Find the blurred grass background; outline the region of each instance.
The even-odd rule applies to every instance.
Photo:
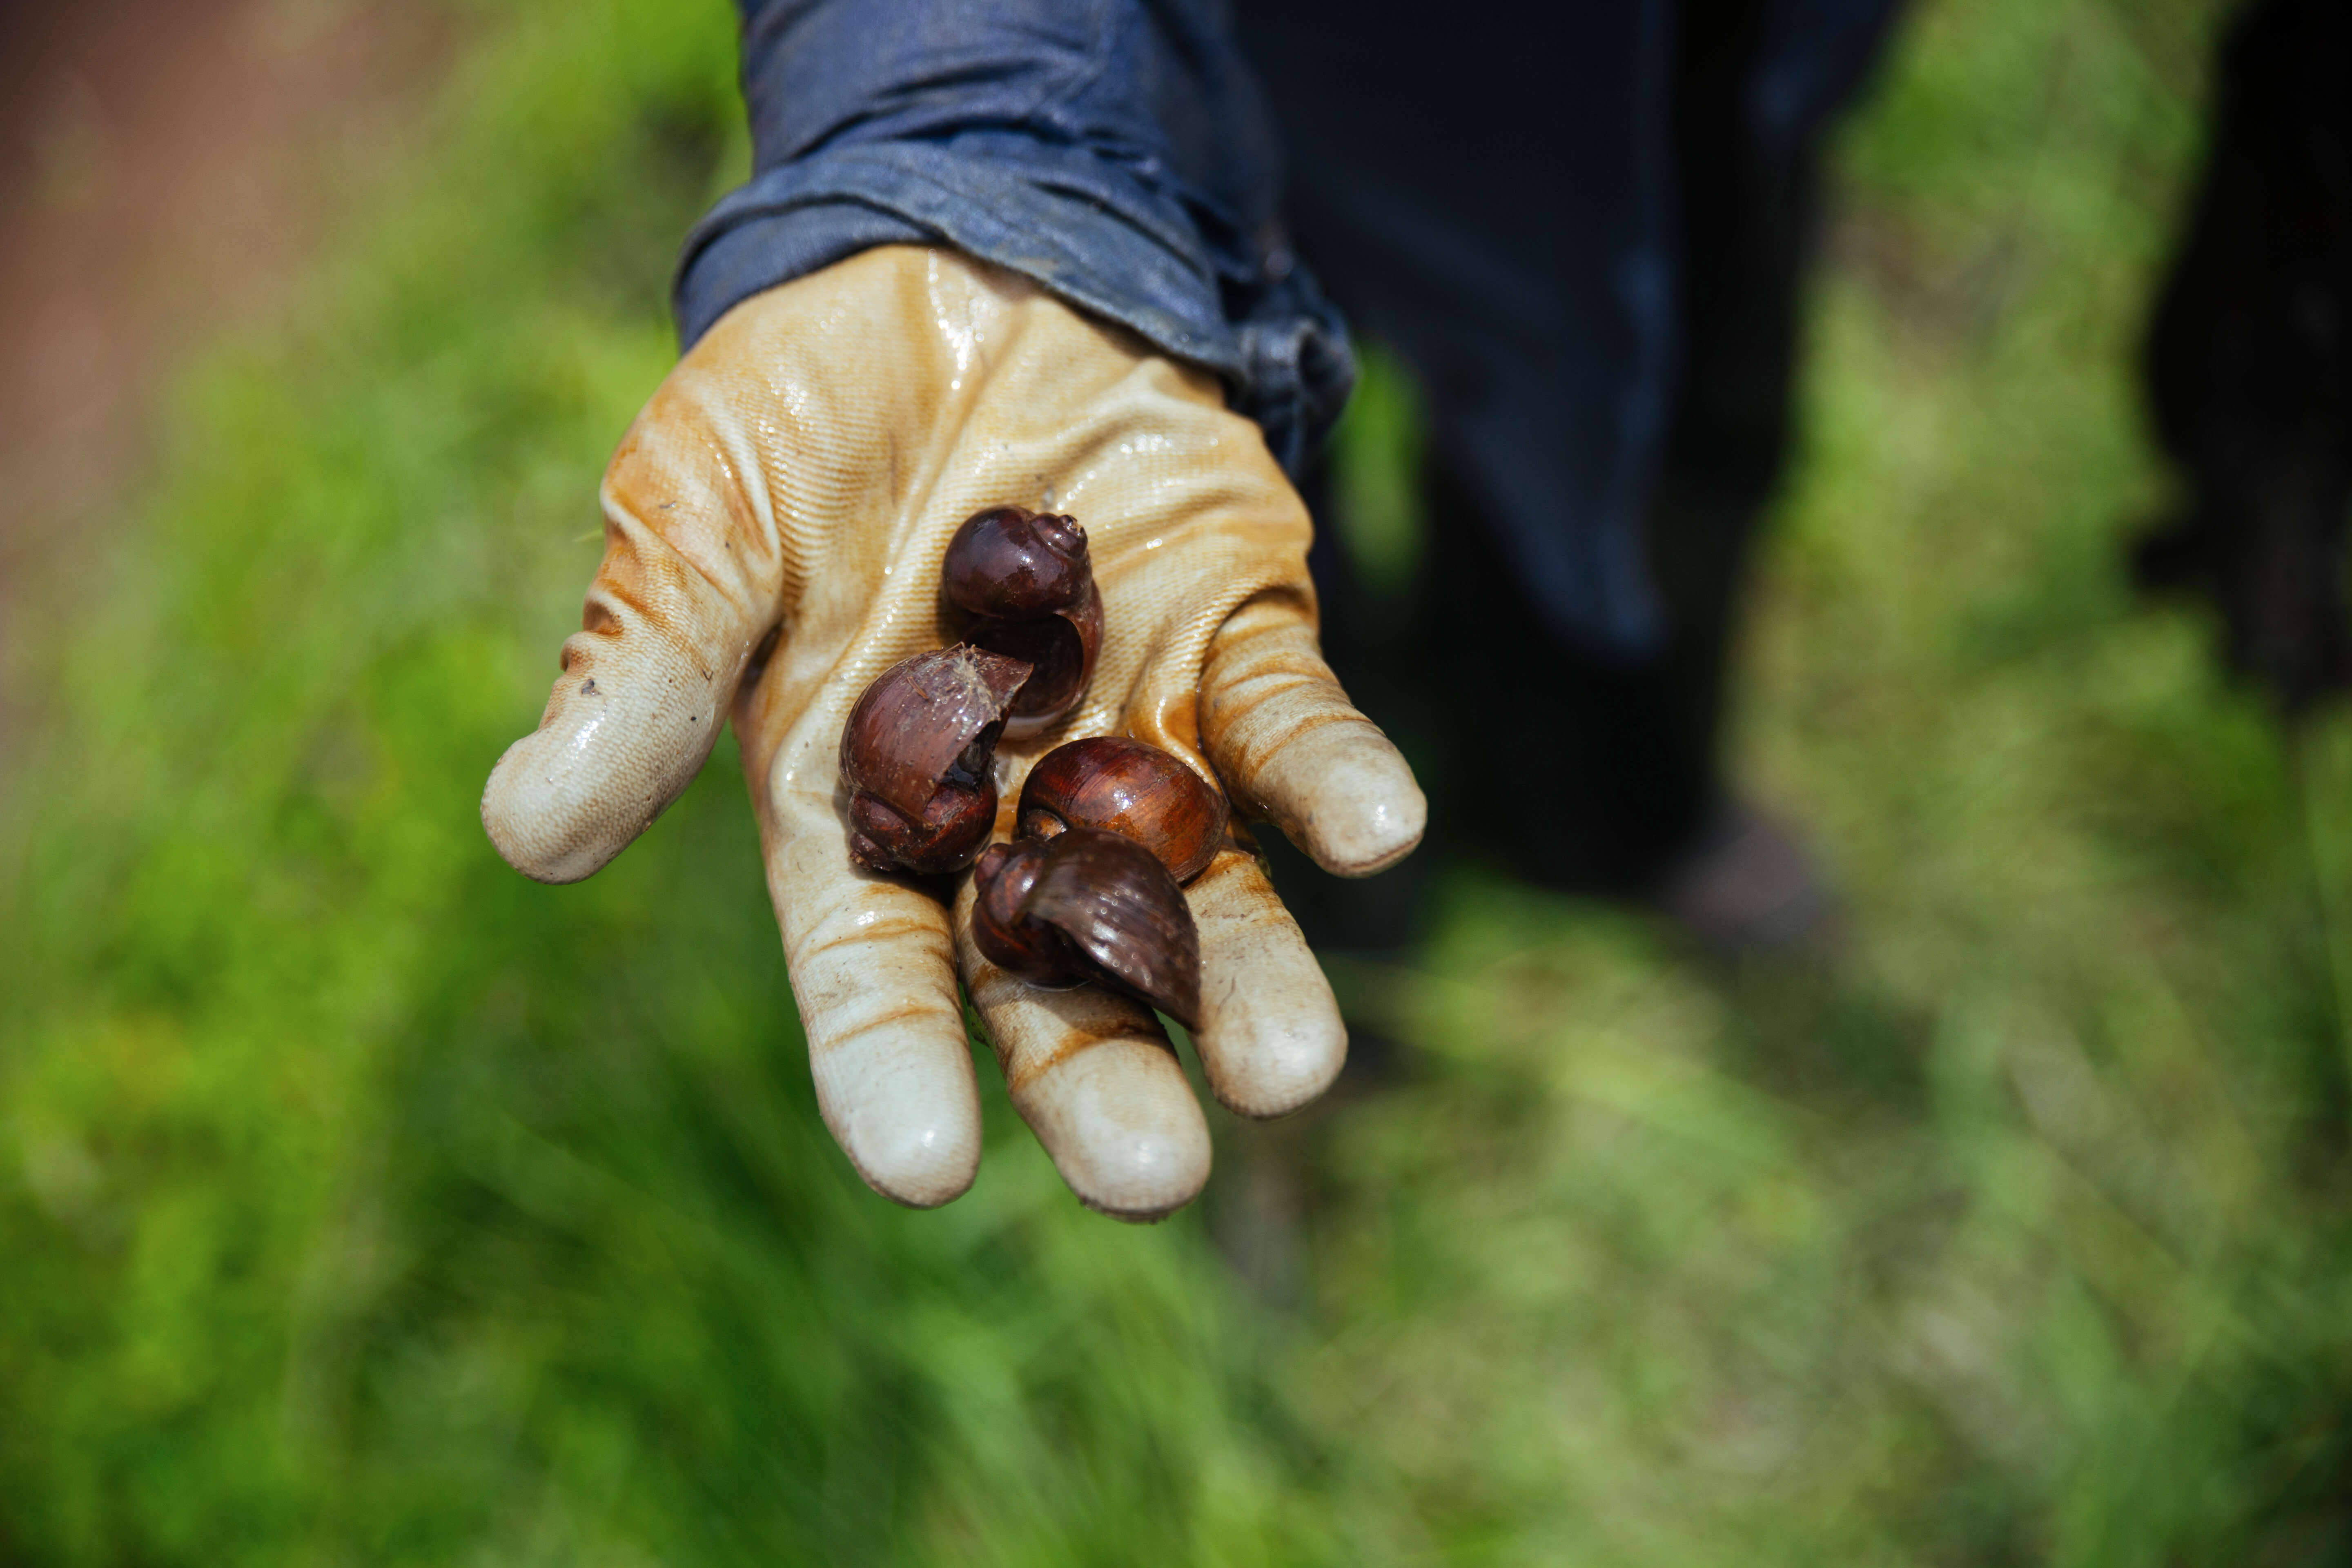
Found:
[[[551,890],[505,870],[474,816],[488,765],[530,722],[595,555],[593,486],[612,443],[673,355],[662,289],[677,236],[744,161],[728,7],[642,0],[523,0],[465,12],[471,41],[409,169],[270,329],[207,356],[173,395],[162,461],[107,546],[78,550],[8,629],[18,695],[0,841],[0,1563],[2323,1563],[2352,1555],[2352,1285],[2345,1189],[2352,1077],[2352,732],[2336,717],[2291,740],[2211,674],[2203,626],[2127,596],[2118,543],[2164,493],[2141,431],[2130,354],[2189,172],[2217,0],[1928,0],[1845,144],[1808,372],[1806,451],[1759,587],[1739,748],[1748,775],[1810,822],[1852,898],[1852,951],[1828,972],[1706,972],[1640,921],[1459,869],[1425,963],[1334,974],[1353,1005],[1413,1047],[1403,1083],[1273,1129],[1219,1121],[1221,1171],[1195,1212],[1143,1230],[1082,1214],[993,1091],[986,1165],[970,1197],[918,1215],[866,1194],[817,1122],[731,747],[642,843],[589,885]],[[1409,564],[1410,390],[1377,372],[1344,435],[1364,549]]]

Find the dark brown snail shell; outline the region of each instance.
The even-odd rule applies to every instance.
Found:
[[[1117,834],[1074,826],[1042,845],[998,846],[984,856],[975,879],[974,942],[993,963],[1046,985],[1092,978],[1134,996],[1192,1028],[1199,1016],[1199,949],[1197,931],[1181,889],[1158,858],[1141,846]]]
[[[959,870],[971,862],[975,849],[986,842],[994,822],[999,798],[992,779],[977,789],[944,782],[917,816],[909,817],[868,792],[853,795],[849,811],[849,851],[854,863],[868,870],[935,876]]]
[[[884,672],[862,693],[845,727],[840,746],[841,775],[849,794],[849,846],[852,861],[867,869],[931,875],[962,869],[978,855],[992,828],[998,799],[992,771],[993,754],[1013,694],[1030,675],[1030,667],[1019,660],[961,645],[907,658]]]
[[[1102,639],[1102,605],[1091,571],[1086,531],[1071,517],[1000,506],[974,514],[952,536],[943,560],[941,590],[948,622],[962,641],[1032,664],[1034,672],[1015,699],[1010,718],[1019,728],[1034,729],[1059,718],[1078,701],[1091,676]]]
[[[1092,583],[1087,534],[1074,518],[1008,506],[984,510],[965,521],[950,540],[942,563],[942,590],[949,602],[974,617],[1026,621],[1061,613],[1078,604]]]
[[[1215,856],[1224,833],[1229,811],[1223,795],[1174,755],[1145,743],[1123,737],[1097,737],[1069,742],[1052,751],[1031,770],[1019,802],[1018,830],[1023,837],[1048,839],[1070,827],[1091,827],[1117,833],[1150,849],[1181,884],[1198,875]]]

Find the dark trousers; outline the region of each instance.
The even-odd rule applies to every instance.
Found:
[[[1769,37],[1769,0],[1684,0],[1664,50],[1667,195],[1675,345],[1661,429],[1643,465],[1640,548],[1663,634],[1642,642],[1566,629],[1519,567],[1512,538],[1510,454],[1480,443],[1475,410],[1511,392],[1519,345],[1499,296],[1545,316],[1529,279],[1560,294],[1611,286],[1582,252],[1576,206],[1529,214],[1531,191],[1642,193],[1593,159],[1639,160],[1642,151],[1548,104],[1580,84],[1547,79],[1560,59],[1526,12],[1525,48],[1496,68],[1502,38],[1433,27],[1427,8],[1358,11],[1349,58],[1318,74],[1306,68],[1329,7],[1321,0],[1262,0],[1240,12],[1292,158],[1289,212],[1298,248],[1361,333],[1392,346],[1412,368],[1432,409],[1423,483],[1423,568],[1406,605],[1375,599],[1354,578],[1331,526],[1328,475],[1309,476],[1307,497],[1323,521],[1314,556],[1328,653],[1360,704],[1403,744],[1432,795],[1432,849],[1475,852],[1538,883],[1585,891],[1638,895],[1690,848],[1718,812],[1726,662],[1753,540],[1784,466],[1801,282],[1814,214],[1822,112],[1787,136],[1755,134],[1755,89]],[[1294,855],[1276,859],[1286,891],[1318,941],[1338,946],[1388,946],[1409,936],[1422,878],[1437,855],[1422,855],[1388,887],[1328,888]],[[1570,390],[1562,408],[1612,406],[1578,380],[1635,374],[1620,345],[1570,331],[1551,374]],[[1591,432],[1538,430],[1534,438],[1570,442]],[[1488,28],[1521,7],[1479,8]]]
[[[2137,570],[2144,585],[2202,594],[2219,613],[2227,662],[2294,714],[2352,689],[2352,605],[2347,605],[2346,531],[2352,510],[2352,16],[2339,0],[2256,0],[2243,7],[2223,38],[2203,172],[2155,308],[2145,375],[2155,435],[2183,481],[2176,509],[2138,549]]]

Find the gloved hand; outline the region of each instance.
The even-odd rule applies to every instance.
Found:
[[[485,827],[508,862],[541,881],[576,881],[605,864],[688,785],[726,716],[735,723],[824,1118],[862,1177],[886,1196],[923,1207],[957,1197],[975,1176],[982,1131],[958,973],[991,1034],[1014,1103],[1082,1202],[1123,1218],[1156,1218],[1190,1200],[1209,1173],[1208,1131],[1166,1037],[1150,1010],[1096,988],[1045,992],[997,971],[971,945],[969,877],[950,906],[945,882],[866,874],[850,864],[835,752],[847,712],[873,677],[904,657],[947,642],[936,616],[940,561],[954,528],[982,508],[1013,503],[1074,514],[1087,529],[1106,615],[1099,663],[1083,703],[1047,732],[999,746],[1003,837],[1028,764],[1066,739],[1125,732],[1216,771],[1238,813],[1272,820],[1327,869],[1360,876],[1394,863],[1419,841],[1425,805],[1401,755],[1343,697],[1317,650],[1307,514],[1250,422],[1225,410],[1218,384],[1013,275],[951,252],[897,246],[869,251],[742,302],[714,327],[668,376],[622,442],[603,485],[607,548],[541,724],[498,763],[482,801]],[[1246,1116],[1278,1116],[1322,1092],[1342,1065],[1346,1039],[1328,984],[1244,837],[1235,839],[1188,889],[1202,941],[1202,1017],[1194,1046],[1219,1100]]]

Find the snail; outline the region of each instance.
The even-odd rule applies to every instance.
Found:
[[[1221,793],[1172,754],[1129,738],[1100,737],[1072,742],[1050,752],[1029,773],[1021,795],[1017,816],[1018,833],[1026,838],[1049,839],[1071,827],[1106,829],[1139,842],[1157,855],[1178,883],[1188,882],[1201,872],[1215,856],[1227,825],[1227,805]]]
[[[841,777],[849,793],[850,858],[865,869],[933,875],[962,869],[976,858],[993,826],[999,801],[992,772],[993,753],[1015,694],[1031,677],[1033,667],[1022,660],[976,647],[960,645],[914,656],[887,669],[863,692],[845,725],[840,746]]]
[[[913,656],[882,673],[859,698],[842,733],[839,765],[848,793],[851,859],[870,870],[940,874],[976,865],[973,941],[991,961],[1041,985],[1105,983],[1193,1027],[1199,1014],[1199,940],[1180,881],[1199,874],[1218,850],[1228,815],[1223,795],[1173,756],[1132,740],[1097,737],[1055,748],[1033,770],[1016,813],[1022,841],[983,849],[1000,804],[992,765],[1002,735],[1039,729],[1066,715],[1082,695],[1098,653],[1103,617],[1083,529],[1070,518],[1006,506],[976,513],[951,538],[941,568],[945,615],[961,639],[948,649]]]
[[[1039,984],[1066,986],[1092,979],[1130,994],[1192,1028],[1199,1016],[1199,945],[1196,927],[1181,889],[1156,855],[1132,840],[1101,829],[1072,826],[1052,838],[991,847],[978,860],[972,924],[974,942],[989,960]]]
[[[1173,755],[1131,739],[1098,736],[1059,746],[1036,763],[1024,784],[1015,818],[1021,840],[984,851],[975,870],[974,941],[985,956],[1009,971],[1045,986],[1101,979],[1192,1026],[1199,1004],[1198,936],[1180,885],[1206,868],[1222,841],[1228,814],[1223,795]]]
[[[1103,630],[1102,603],[1092,574],[1086,532],[1074,518],[1008,506],[984,510],[966,521],[950,539],[943,560],[941,593],[947,623],[965,643],[1033,665],[1034,670],[1013,700],[1008,726],[1013,734],[1031,733],[1063,717],[1077,703],[1094,669]]]

